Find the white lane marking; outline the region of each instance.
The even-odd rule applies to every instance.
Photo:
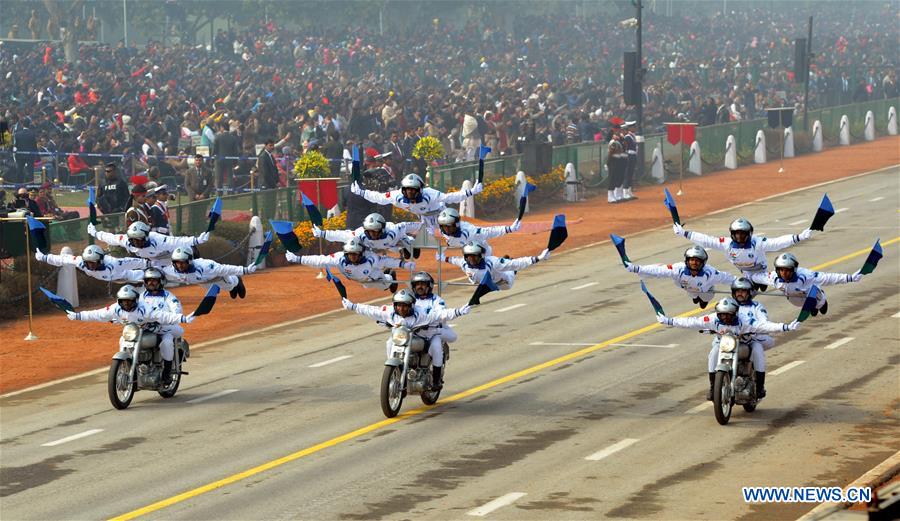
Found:
[[[848,206],[843,208],[840,208],[836,210],[835,209],[835,214],[844,212],[845,211],[849,210]]]
[[[589,461],[598,461],[603,459],[638,442],[639,439],[626,438],[595,453],[584,458]]]
[[[578,290],[582,289],[599,284],[599,282],[592,282],[584,284],[571,288],[571,290]]]
[[[186,402],[186,403],[191,404],[199,403],[224,396],[234,393],[238,391],[238,389],[228,389],[213,394],[193,399]]]
[[[826,349],[834,349],[852,341],[856,338],[852,337],[845,337],[828,345],[823,348]]]
[[[879,196],[868,200],[870,202],[876,202],[884,199],[884,197],[883,196]]]
[[[514,305],[495,310],[495,312],[500,313],[526,306],[527,305],[523,303],[519,303]]]
[[[307,366],[310,368],[316,368],[324,366],[341,361],[347,359],[352,358],[352,355],[344,355],[335,358]]]
[[[523,497],[528,494],[521,492],[513,492],[504,495],[482,506],[468,512],[466,515],[482,517],[498,509],[508,505]]]
[[[693,414],[701,412],[707,408],[713,405],[713,402],[709,401],[706,401],[701,404],[685,412],[685,414]]]
[[[103,431],[103,429],[93,429],[86,431],[73,435],[57,440],[50,442],[42,444],[42,446],[47,447],[51,447],[63,444],[72,441],[96,434]]]
[[[578,343],[556,342],[544,342],[538,341],[536,342],[532,342],[528,345],[539,346],[592,346],[597,344],[596,342],[592,343]]]
[[[776,370],[769,372],[769,376],[775,376],[783,373],[806,362],[802,360],[796,360],[778,368]]]
[[[900,318],[900,312],[898,312],[893,315],[892,314],[892,318]]]
[[[636,344],[618,343],[614,343],[613,346],[639,347],[646,347],[669,348],[673,348],[678,346],[679,344],[675,343],[662,345],[650,344]]]
[[[808,219],[801,219],[787,224],[790,226],[794,226],[802,224],[808,221],[806,220]]]

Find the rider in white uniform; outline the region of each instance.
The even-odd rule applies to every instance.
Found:
[[[669,278],[673,280],[675,285],[685,290],[696,304],[701,308],[705,308],[713,298],[716,284],[730,283],[737,277],[706,265],[708,256],[703,247],[693,246],[684,251],[684,262],[665,265],[640,265],[628,262],[625,267],[629,272],[636,273],[643,277]]]
[[[66,255],[45,254],[38,249],[34,252],[37,260],[56,266],[72,265],[89,277],[106,282],[117,282],[140,283],[143,278],[143,270],[147,265],[147,259],[132,257],[117,258],[113,257],[107,258],[103,249],[96,245],[88,245],[80,256]]]
[[[395,258],[381,256],[372,252],[367,252],[361,242],[357,240],[352,240],[344,244],[343,251],[328,255],[312,255],[298,256],[290,252],[286,252],[286,259],[290,262],[312,267],[321,268],[331,267],[336,269],[347,278],[360,283],[365,287],[396,291],[397,281],[395,273],[385,273],[386,269],[395,268],[415,269],[415,263]]]
[[[171,261],[171,254],[178,248],[190,249],[194,246],[208,242],[210,232],[203,232],[198,237],[187,236],[177,237],[164,235],[150,231],[150,226],[143,222],[138,221],[131,224],[125,234],[114,234],[96,230],[93,224],[88,224],[88,234],[107,244],[123,247],[129,252],[139,257],[149,260],[151,265],[158,267],[169,265]]]
[[[789,302],[795,306],[802,307],[808,293],[813,285],[822,286],[859,282],[862,278],[862,274],[858,271],[852,274],[817,272],[799,267],[799,263],[796,257],[790,253],[785,253],[778,256],[775,261],[775,271],[767,273],[763,272],[752,273],[750,280],[758,284],[771,285],[783,292]],[[811,313],[814,317],[820,313],[826,314],[828,310],[828,305],[824,291],[818,291],[816,309]]]
[[[513,285],[517,271],[524,269],[541,261],[548,259],[551,252],[546,248],[537,256],[523,257],[511,259],[486,256],[482,245],[471,241],[463,247],[463,257],[442,257],[439,253],[437,256],[438,260],[443,260],[461,268],[471,283],[477,285],[482,281],[486,273],[490,273],[491,278],[500,290],[510,289]]]
[[[453,208],[446,208],[438,215],[438,223],[442,237],[446,240],[448,248],[461,248],[469,242],[476,242],[485,247],[485,255],[492,256],[492,250],[487,240],[518,231],[521,227],[521,222],[517,219],[509,226],[477,227],[467,222],[461,220],[459,212]]]

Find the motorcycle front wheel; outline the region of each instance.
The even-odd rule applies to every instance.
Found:
[[[724,371],[718,371],[715,377],[713,393],[714,405],[714,411],[717,422],[721,425],[725,425],[729,422],[733,405],[733,400],[731,395],[730,374]]]
[[[384,368],[380,391],[381,405],[382,410],[385,416],[389,418],[395,417],[399,412],[403,399],[402,391],[400,387],[401,383],[401,368],[397,366],[385,366]]]
[[[127,385],[131,370],[131,361],[125,360],[114,359],[111,364],[108,376],[108,393],[111,404],[117,409],[122,410],[127,408],[130,404],[134,395],[136,384]]]

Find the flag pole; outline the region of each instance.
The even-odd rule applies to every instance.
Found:
[[[24,227],[26,244],[26,249],[25,253],[26,261],[27,285],[28,297],[28,321],[29,331],[24,340],[29,341],[33,341],[39,339],[33,332],[33,309],[32,288],[31,265],[30,258],[31,260],[30,237],[27,219],[23,219],[22,222]]]
[[[679,189],[676,195],[680,196],[683,195],[683,173],[684,169],[683,160],[683,131],[684,125],[678,123],[679,133],[679,165],[680,169],[679,184]]]
[[[779,113],[779,117],[781,140],[781,154],[780,167],[777,173],[783,173],[784,171],[783,165],[786,139],[784,123],[783,124],[781,113]]]
[[[318,206],[321,204],[320,199],[320,179],[316,178],[316,205]],[[323,254],[323,238],[319,236],[318,241],[318,254],[321,255]],[[322,279],[326,277],[324,269],[320,269],[320,271],[316,277],[318,279]],[[323,223],[323,234],[324,232],[324,221]]]

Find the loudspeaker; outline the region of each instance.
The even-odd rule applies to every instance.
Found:
[[[794,55],[795,59],[794,68],[794,83],[804,83],[807,81],[808,67],[807,42],[806,38],[799,38],[794,40]]]
[[[626,51],[624,55],[623,63],[624,67],[623,82],[623,92],[626,105],[635,105],[639,102],[641,94],[640,82],[638,76],[639,65],[637,62],[637,53],[633,51]]]
[[[530,175],[534,176],[549,173],[552,167],[552,145],[549,143],[528,143],[523,146],[522,168],[526,175]]]

